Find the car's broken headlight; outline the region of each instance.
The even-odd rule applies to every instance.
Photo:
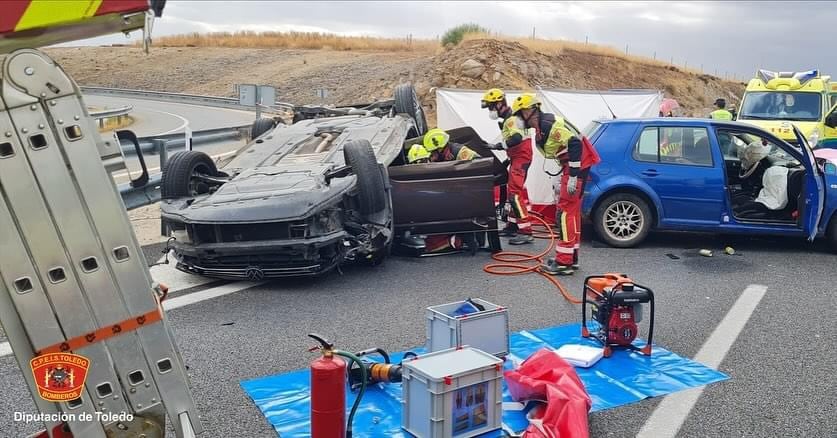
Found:
[[[312,218],[311,229],[314,234],[328,234],[342,229],[342,223],[340,219],[340,211],[336,208],[329,208],[331,209],[326,209],[320,212]]]

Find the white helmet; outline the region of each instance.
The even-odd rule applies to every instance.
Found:
[[[757,139],[746,146],[743,151],[739,150],[739,158],[741,162],[741,176],[745,178],[750,176],[755,170],[761,160],[768,156],[770,150],[769,146],[765,145],[761,139]]]

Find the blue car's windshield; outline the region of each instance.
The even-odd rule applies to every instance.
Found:
[[[809,92],[747,92],[739,112],[738,120],[784,120],[807,121],[820,121],[822,104],[821,94]]]

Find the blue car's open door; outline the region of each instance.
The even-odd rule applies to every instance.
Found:
[[[793,128],[803,157],[802,163],[806,170],[805,199],[805,206],[801,220],[809,241],[813,241],[817,234],[820,221],[823,213],[825,196],[823,179],[815,160],[814,154],[803,133],[794,124]]]

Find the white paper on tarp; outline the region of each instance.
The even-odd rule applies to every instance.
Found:
[[[612,119],[611,110],[619,118],[632,118],[655,117],[659,114],[659,106],[662,101],[662,93],[655,90],[584,91],[539,89],[537,93],[543,104],[543,110],[563,117],[582,130],[594,119]],[[500,142],[501,136],[497,121],[489,119],[487,110],[480,107],[483,90],[474,90],[439,88],[436,92],[437,114],[437,124],[439,128],[447,130],[468,126],[472,127],[482,139],[490,143]],[[560,169],[554,161],[545,159],[540,153],[535,152],[525,185],[532,205],[550,205],[555,202],[553,186],[553,178],[546,173],[556,174]],[[506,91],[507,101],[512,102],[523,91]],[[506,157],[503,152],[494,152],[503,161]]]

